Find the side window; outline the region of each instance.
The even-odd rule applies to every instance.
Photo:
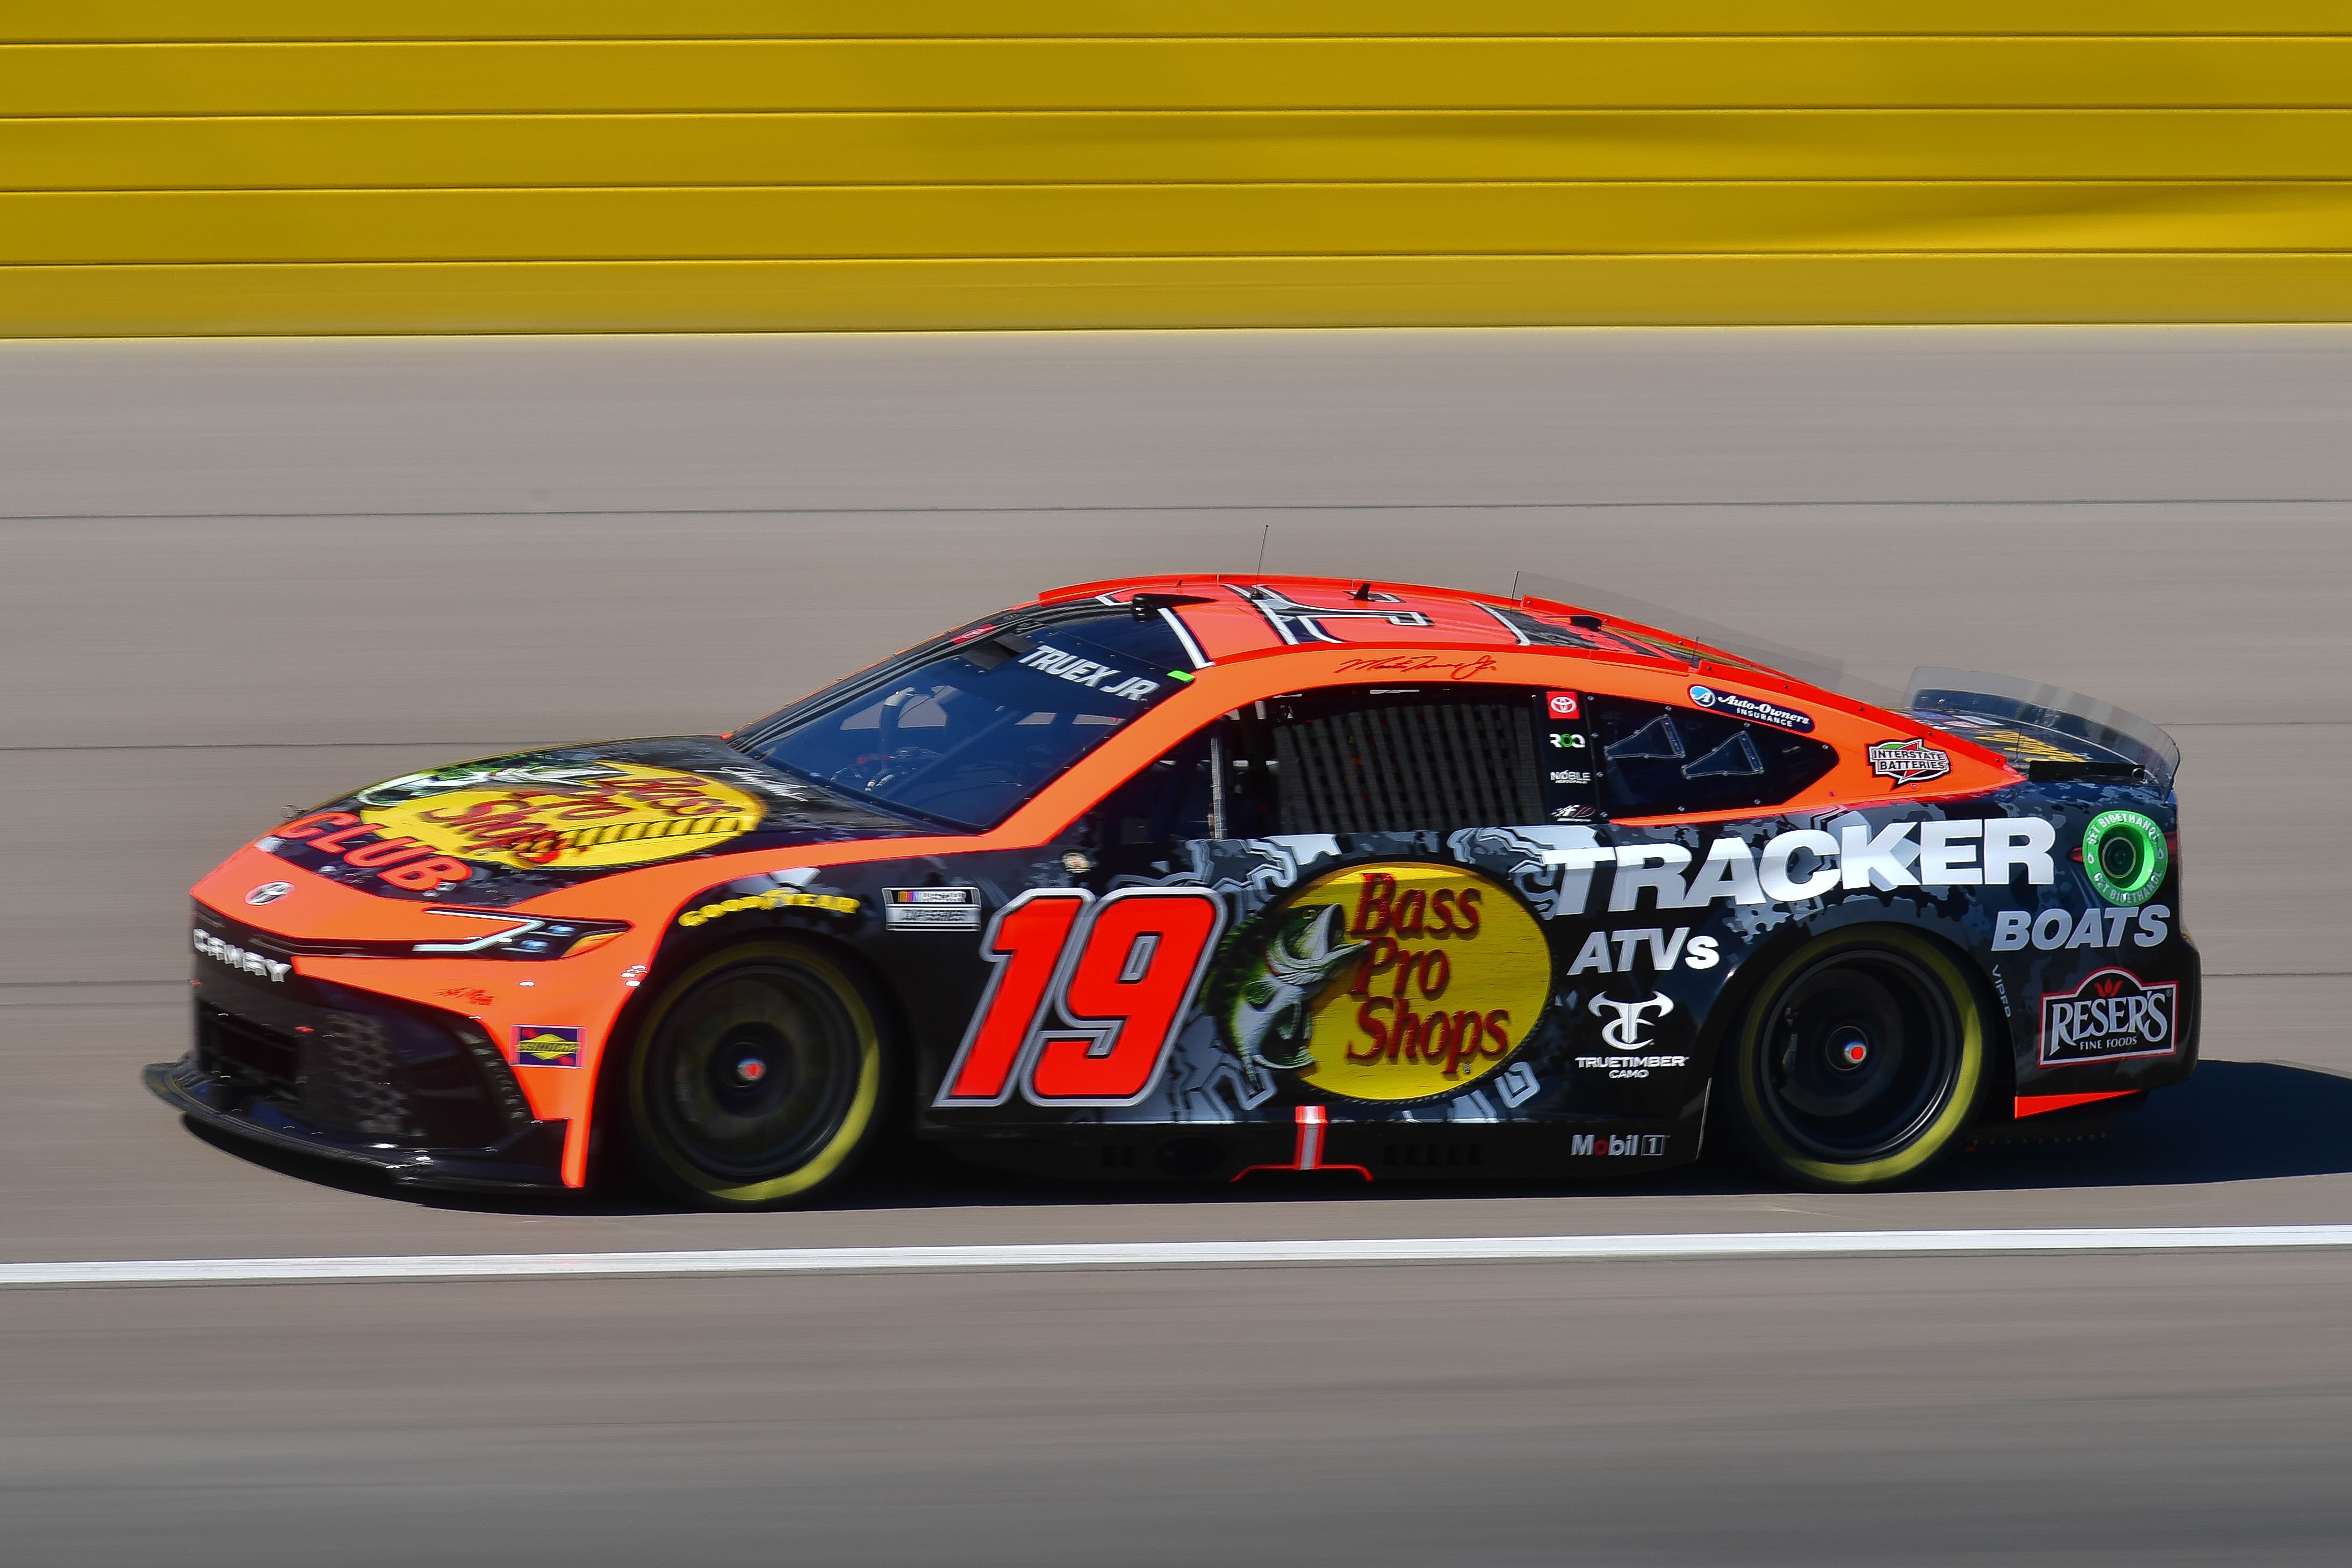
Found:
[[[1587,698],[1603,761],[1605,808],[1612,816],[1636,816],[1735,809],[1776,804],[1796,795],[1828,773],[1836,763],[1836,752],[1825,743],[1768,726],[1692,709],[1605,696]]]
[[[1146,766],[1111,794],[1091,813],[1086,828],[1093,845],[1123,869],[1142,869],[1153,858],[1132,853],[1191,840],[1259,837],[1276,831],[1265,729],[1251,713],[1230,713],[1196,732]]]
[[[1192,736],[1142,769],[1097,807],[1090,823],[1093,843],[1104,849],[1166,845],[1211,836],[1212,780],[1211,759],[1213,747],[1210,731]]]
[[[1342,689],[1287,694],[1223,717],[1139,771],[1096,808],[1088,825],[1092,842],[1108,857],[1129,861],[1136,849],[1200,838],[1236,839],[1278,834],[1368,834],[1591,819],[1596,815],[1591,742],[1580,723],[1547,724],[1545,703],[1570,695],[1497,687],[1423,689]],[[1541,750],[1548,740],[1563,748],[1555,754]]]
[[[1272,788],[1258,804],[1275,818],[1275,831],[1286,834],[1399,832],[1547,821],[1545,786],[1538,761],[1538,694],[1513,688],[1337,689],[1281,697],[1261,706],[1270,765],[1259,784]]]

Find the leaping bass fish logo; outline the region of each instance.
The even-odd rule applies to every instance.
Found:
[[[1341,905],[1331,904],[1283,910],[1256,965],[1235,986],[1223,1020],[1241,1065],[1244,1079],[1254,1090],[1262,1087],[1261,1067],[1296,1071],[1314,1065],[1308,1047],[1314,1025],[1310,1005],[1321,991],[1355,964],[1371,944],[1347,940],[1345,910]]]

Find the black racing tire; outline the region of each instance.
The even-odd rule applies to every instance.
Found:
[[[1853,927],[1810,942],[1771,970],[1740,1024],[1726,1065],[1735,1129],[1745,1150],[1767,1173],[1785,1182],[1819,1190],[1867,1190],[1915,1179],[1962,1142],[1987,1079],[1987,1018],[1977,987],[1956,957],[1935,941],[1899,927]]]
[[[850,1171],[875,1142],[890,1076],[877,1007],[856,981],[825,953],[802,943],[776,941],[730,947],[694,963],[665,987],[645,1016],[625,1073],[634,1163],[653,1185],[700,1207],[763,1210],[802,1205]]]

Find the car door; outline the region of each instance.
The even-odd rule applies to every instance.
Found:
[[[1573,938],[1583,913],[1561,904],[1562,876],[1543,856],[1561,844],[1594,845],[1599,782],[1575,694],[1518,686],[1451,683],[1428,687],[1335,687],[1283,695],[1217,719],[1136,773],[1082,825],[1083,852],[1097,859],[1106,886],[1204,887],[1223,900],[1226,934],[1198,993],[1194,1022],[1177,1041],[1162,1111],[1176,1119],[1288,1115],[1292,1104],[1337,1103],[1353,1117],[1516,1116],[1539,1096],[1544,1078],[1528,1057],[1549,1009],[1555,943]]]

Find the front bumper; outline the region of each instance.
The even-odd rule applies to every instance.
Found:
[[[456,1015],[347,987],[315,982],[261,984],[243,975],[200,972],[194,999],[194,1044],[180,1062],[152,1065],[142,1074],[148,1089],[182,1113],[225,1132],[287,1151],[366,1166],[404,1183],[460,1187],[560,1188],[566,1121],[536,1120],[508,1064],[480,1028]]]
[[[531,1122],[490,1148],[436,1149],[355,1142],[327,1130],[309,1126],[279,1107],[240,1092],[235,1086],[205,1074],[192,1054],[177,1062],[152,1064],[142,1070],[144,1085],[173,1110],[207,1127],[281,1151],[367,1167],[404,1184],[444,1188],[564,1190],[560,1172],[564,1130],[563,1122]]]

